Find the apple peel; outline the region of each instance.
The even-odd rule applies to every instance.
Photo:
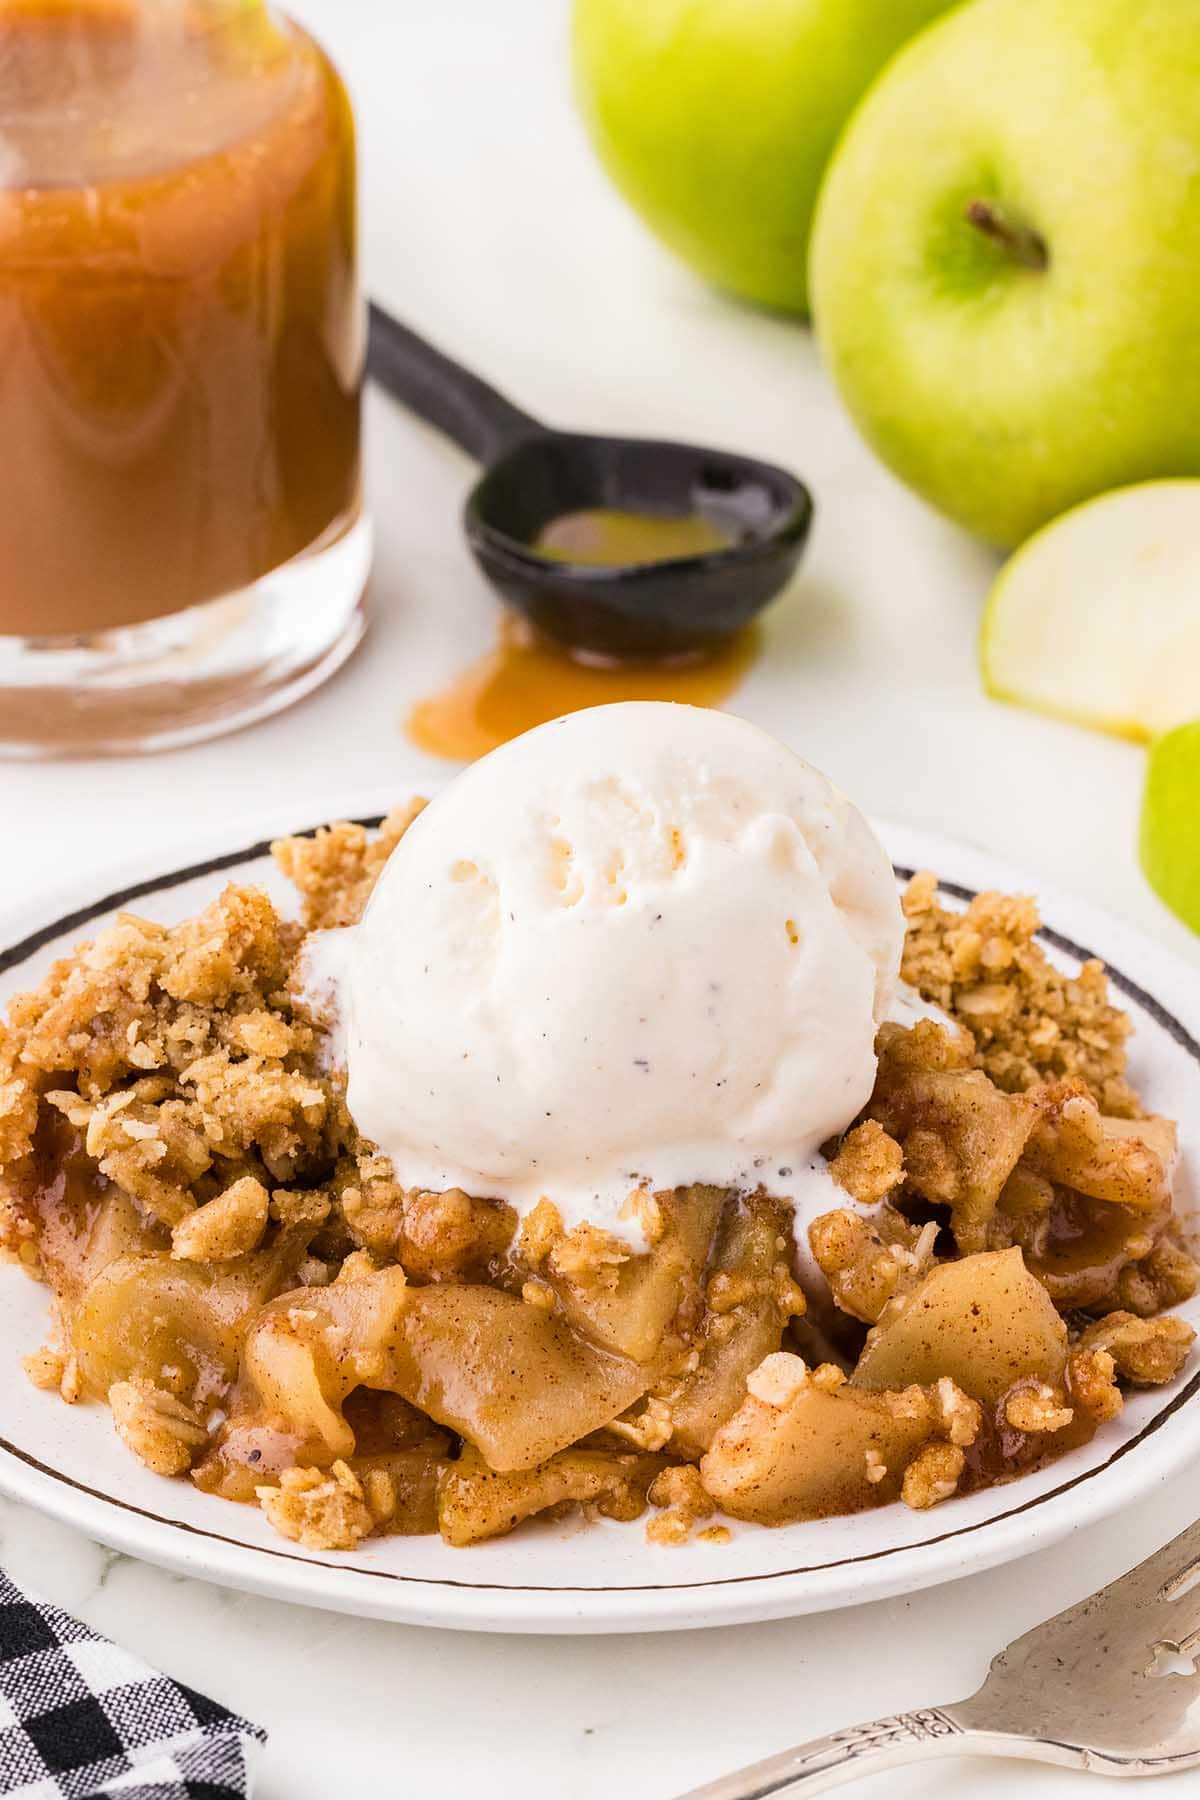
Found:
[[[1143,872],[1158,895],[1192,930],[1200,933],[1200,720],[1165,734],[1153,747],[1149,762],[1141,815],[1140,856]]]

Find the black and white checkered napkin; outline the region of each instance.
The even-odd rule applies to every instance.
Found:
[[[13,1800],[193,1800],[247,1800],[264,1731],[201,1695],[163,1676],[50,1603],[28,1597],[0,1571],[0,1795]]]

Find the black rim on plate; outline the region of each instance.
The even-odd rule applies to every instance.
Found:
[[[1147,1440],[1200,1391],[1200,1370],[1132,1437],[1116,1447],[1104,1461],[1006,1511],[913,1542],[781,1570],[684,1582],[575,1585],[472,1581],[409,1574],[316,1557],[302,1557],[281,1548],[253,1544],[134,1505],[67,1476],[0,1436],[0,1450],[60,1484],[120,1510],[191,1536],[224,1544],[254,1556],[264,1555],[312,1567],[415,1585],[479,1591],[581,1594],[703,1590],[777,1581],[901,1556],[973,1534],[1032,1511],[1095,1478]],[[131,884],[48,923],[0,953],[0,975],[16,968],[57,939],[143,897],[263,859],[270,854],[271,840],[264,841]],[[1200,1043],[1162,1003],[1110,963],[1105,963],[1109,979],[1120,992],[1157,1025],[1200,1067]],[[1038,937],[1082,964],[1095,954],[1057,930],[1043,926]],[[973,888],[949,881],[939,881],[939,891],[968,903],[977,896]],[[379,827],[382,814],[351,821],[367,829]],[[894,864],[897,881],[907,882],[915,871]],[[291,834],[312,837],[320,826]]]

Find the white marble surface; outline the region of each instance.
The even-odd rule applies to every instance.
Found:
[[[972,840],[1137,922],[1200,968],[1200,946],[1154,900],[1139,876],[1133,849],[1143,758],[1138,749],[987,703],[972,660],[977,609],[995,560],[910,498],[870,461],[831,396],[807,334],[711,296],[646,241],[592,166],[570,111],[563,54],[565,0],[444,0],[440,6],[360,0],[304,0],[298,9],[342,60],[360,106],[366,260],[375,291],[415,323],[552,420],[719,440],[795,465],[816,487],[820,520],[801,580],[772,617],[767,655],[734,702],[828,769],[866,808]],[[0,1508],[0,1556],[11,1570],[149,1659],[238,1706],[271,1728],[261,1800],[322,1800],[337,1788],[363,1798],[484,1792],[506,1799],[566,1789],[586,1800],[617,1793],[657,1800],[787,1743],[867,1716],[960,1695],[1006,1638],[1112,1576],[1191,1520],[1196,1504],[1184,1479],[1139,1510],[1034,1559],[931,1593],[822,1618],[676,1637],[502,1641],[368,1624],[230,1594],[142,1566],[8,1504]],[[142,762],[0,766],[0,819],[21,853],[0,878],[101,888],[104,864],[248,808],[391,783],[404,790],[442,770],[406,746],[397,724],[408,703],[490,637],[489,602],[456,536],[466,460],[376,398],[369,405],[370,484],[380,535],[373,631],[363,652],[325,691],[283,718],[217,744]],[[889,1796],[1083,1795],[1089,1780],[1015,1765],[946,1764],[887,1777]]]

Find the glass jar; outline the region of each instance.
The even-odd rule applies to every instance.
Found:
[[[0,752],[149,749],[196,740],[275,711],[331,674],[361,636],[371,531],[361,509],[359,451],[364,322],[357,281],[354,128],[346,92],[326,56],[303,31],[258,0],[0,0]]]

